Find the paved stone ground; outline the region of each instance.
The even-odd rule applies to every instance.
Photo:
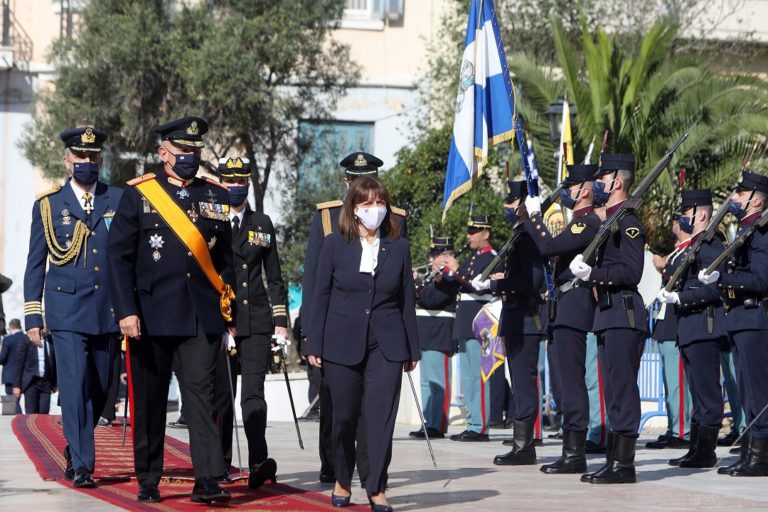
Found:
[[[433,469],[425,442],[408,439],[407,433],[414,427],[399,424],[396,428],[393,461],[390,470],[390,500],[397,511],[436,510],[442,512],[468,510],[477,511],[512,510],[535,511],[688,511],[768,511],[768,478],[734,478],[717,475],[714,470],[683,470],[666,465],[667,459],[681,455],[683,450],[638,450],[637,460],[639,484],[634,485],[599,486],[580,483],[577,475],[554,476],[541,474],[536,467],[503,468],[491,465],[492,457],[507,450],[498,442],[510,434],[508,430],[493,430],[491,443],[459,443],[443,440],[433,442],[439,469]],[[106,503],[86,496],[56,483],[41,480],[10,429],[11,417],[3,416],[0,420],[0,510],[17,511],[34,507],[34,512],[73,510],[80,512],[116,510]],[[317,449],[317,423],[301,423],[306,450],[299,449],[292,423],[270,423],[267,433],[272,455],[278,462],[280,482],[330,494],[331,487],[317,483],[318,468]],[[547,441],[544,447],[538,448],[539,462],[546,463],[555,460],[561,450],[559,442]],[[356,483],[353,498],[356,503],[366,503],[365,494]],[[186,430],[167,429],[170,435],[186,440]],[[242,458],[247,458],[246,440],[241,428],[240,437]],[[728,464],[734,459],[724,447],[717,450]],[[590,467],[596,469],[602,461],[601,456],[590,456]],[[641,438],[641,443],[647,441],[655,432]],[[176,419],[175,412],[168,419]],[[457,433],[461,427],[452,427]]]

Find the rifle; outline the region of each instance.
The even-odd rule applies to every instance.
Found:
[[[677,282],[694,262],[703,245],[714,237],[717,228],[728,212],[731,201],[730,199],[719,208],[715,216],[711,218],[709,223],[702,234],[690,248],[685,257],[668,280],[664,288],[667,292],[671,292],[674,288]]]
[[[655,181],[670,163],[673,155],[682,143],[688,138],[689,134],[693,127],[692,125],[681,137],[663,156],[636,187],[625,202],[621,205],[617,211],[612,214],[600,228],[597,235],[582,253],[583,260],[587,261],[605,241],[609,235],[615,232],[618,228],[620,222],[631,210],[639,208],[642,204],[643,200],[643,195],[648,191]],[[575,278],[572,282],[573,285],[579,279]]]
[[[739,248],[752,236],[757,229],[767,224],[768,222],[768,210],[765,210],[757,220],[749,225],[742,231],[738,235],[731,244],[727,246],[723,252],[708,266],[704,273],[708,275],[713,273],[720,265],[731,257],[735,252]]]
[[[497,253],[493,260],[489,264],[482,272],[480,280],[483,281],[487,280],[490,274],[506,257],[514,248],[520,236],[520,232],[516,230],[511,237]],[[558,187],[542,202],[541,211],[546,212],[558,198],[562,189],[562,185],[558,185]]]

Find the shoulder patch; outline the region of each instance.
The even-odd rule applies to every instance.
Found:
[[[52,188],[36,195],[36,200],[39,200],[43,198],[56,193],[60,191],[62,187],[58,184],[54,184]]]
[[[407,213],[405,210],[398,207],[391,206],[391,211],[395,214],[402,217],[407,217]]]
[[[210,178],[206,177],[202,178],[208,183],[219,187],[223,189],[228,191],[229,189],[224,185]]]
[[[630,227],[625,230],[625,232],[626,236],[631,239],[635,239],[640,233],[641,232],[639,228],[635,227]]]
[[[127,184],[130,186],[135,186],[145,181],[156,178],[156,175],[153,173],[149,173],[142,175],[128,181]]]
[[[572,234],[576,234],[576,235],[580,234],[585,230],[587,226],[585,223],[581,223],[579,222],[580,223],[575,223],[571,225],[570,230]]]
[[[339,200],[333,200],[331,201],[323,202],[316,205],[317,210],[323,210],[331,208],[339,207],[343,206],[343,201]]]

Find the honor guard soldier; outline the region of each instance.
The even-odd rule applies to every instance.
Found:
[[[734,344],[734,355],[742,389],[741,395],[747,416],[746,422],[753,425],[743,439],[740,459],[730,466],[718,469],[718,473],[734,476],[768,476],[768,371],[768,344],[766,340],[768,332],[768,225],[757,226],[753,234],[737,249],[728,264],[727,272],[699,273],[699,280],[705,284],[716,283],[724,295],[726,314],[725,324],[728,335]],[[731,212],[740,220],[737,235],[759,220],[768,205],[768,177],[744,171],[731,198]]]
[[[102,161],[101,152],[107,134],[90,126],[63,131],[60,135],[65,147],[64,163],[68,176],[67,182],[39,195],[33,207],[30,243],[24,280],[25,322],[30,340],[38,347],[42,346],[41,335],[44,324],[51,331],[58,356],[58,381],[60,389],[64,434],[68,444],[64,452],[67,465],[65,475],[77,487],[94,487],[93,474],[95,463],[95,449],[93,432],[105,403],[116,342],[117,328],[106,275],[106,252],[108,231],[123,191],[98,181]],[[45,306],[45,320],[42,313],[43,289]]]
[[[302,289],[302,302],[300,315],[305,321],[309,319],[310,303],[315,287],[316,268],[324,239],[334,232],[338,232],[338,221],[343,201],[338,199],[317,204],[317,210],[314,214],[305,255]],[[321,383],[319,395],[320,415],[319,440],[319,454],[321,462],[320,483],[336,483],[336,477],[333,470],[333,457],[331,439],[332,402],[328,388]],[[339,164],[345,169],[344,182],[348,188],[352,180],[360,176],[371,175],[376,176],[383,163],[379,158],[364,152],[355,152],[345,157]],[[367,450],[365,439],[365,428],[359,427],[359,434],[357,456],[358,475],[364,488],[368,473]],[[392,206],[392,211],[400,221],[400,237],[407,239],[406,211]],[[304,325],[304,332],[310,331],[309,325]]]
[[[500,295],[503,303],[499,323],[499,335],[504,338],[512,385],[511,389],[514,405],[512,413],[513,435],[511,440],[512,450],[493,459],[495,465],[531,465],[536,463],[536,454],[534,446],[534,425],[539,413],[538,366],[541,341],[545,336],[547,324],[543,306],[544,272],[542,257],[531,236],[520,227],[529,218],[524,202],[527,195],[527,184],[525,180],[508,182],[509,192],[504,201],[504,214],[506,219],[514,228],[518,237],[516,244],[507,255],[504,273],[495,273],[489,281],[482,282],[475,280],[479,288],[488,287],[496,295]]]
[[[228,190],[213,180],[195,178],[208,122],[198,117],[185,117],[153,128],[162,140],[157,152],[164,166],[161,175],[147,174],[129,181],[110,231],[108,251],[113,300],[121,331],[127,337],[133,395],[134,461],[139,486],[138,501],[156,502],[160,500],[158,485],[162,475],[166,408],[172,363],[176,362],[186,421],[188,425],[195,484],[191,498],[195,502],[227,502],[231,496],[214,480],[225,473],[218,429],[213,420],[212,402],[216,362],[224,332],[234,333],[234,312],[230,302],[235,298],[230,283],[235,283],[232,256]]]
[[[708,267],[722,252],[724,248],[719,238],[713,237],[702,245],[693,262],[674,286],[676,291],[668,291],[663,287],[656,296],[666,310],[664,315],[676,313],[668,309],[675,308],[678,319],[678,342],[690,382],[694,404],[691,431],[690,450],[682,457],[670,460],[669,464],[674,466],[700,468],[714,467],[717,460],[715,451],[724,413],[720,375],[720,349],[726,335],[724,312],[717,284],[702,285],[697,277],[699,271]],[[682,201],[679,223],[680,230],[692,238],[680,244],[681,252],[671,267],[674,272],[707,228],[712,214],[712,195],[710,190],[685,190],[681,192]]]
[[[557,295],[549,300],[549,318],[552,337],[549,351],[554,349],[554,372],[559,376],[561,392],[560,408],[563,414],[563,445],[561,457],[553,463],[544,465],[540,468],[542,472],[552,474],[586,472],[586,439],[589,420],[589,402],[585,379],[585,366],[587,351],[587,334],[592,328],[595,304],[591,289],[582,282],[575,286],[570,285],[574,277],[568,266],[569,262],[586,248],[598,232],[601,222],[593,210],[592,186],[598,165],[582,164],[567,166],[568,174],[562,184],[560,206],[573,210],[572,219],[561,233],[553,238],[542,217],[540,199],[528,197],[524,202],[530,218],[520,226],[528,235],[544,258],[554,259],[553,273]]]
[[[483,382],[481,366],[482,354],[482,342],[477,339],[473,329],[473,320],[484,305],[492,299],[491,291],[486,287],[481,289],[473,280],[481,274],[494,258],[496,253],[491,244],[491,217],[484,215],[470,215],[467,225],[468,246],[472,253],[461,265],[455,257],[448,256],[440,259],[449,268],[443,279],[459,289],[459,298],[453,330],[453,338],[458,340],[458,351],[460,355],[461,384],[467,413],[467,427],[462,433],[451,435],[450,440],[466,442],[487,442],[489,438],[488,434],[490,409],[489,382]]]
[[[635,211],[630,210],[619,223],[619,229],[608,237],[598,250],[595,265],[588,265],[578,254],[570,264],[572,275],[594,288],[597,302],[592,331],[597,335],[601,374],[606,385],[608,414],[613,430],[608,434],[607,463],[596,472],[582,475],[581,481],[593,483],[632,483],[636,481],[634,459],[641,413],[640,399],[637,378],[643,345],[647,332],[647,316],[643,301],[637,290],[643,272],[645,236],[643,227]],[[629,154],[604,154],[593,186],[594,204],[606,207],[606,219],[619,209],[627,198],[634,179],[634,157]]]
[[[447,430],[451,396],[452,369],[451,358],[456,351],[453,330],[456,306],[457,285],[444,278],[447,267],[440,263],[440,256],[454,256],[453,239],[449,237],[432,237],[428,253],[430,272],[425,278],[415,277],[417,300],[416,316],[421,358],[421,367],[420,374],[422,403],[427,435],[431,438],[443,438]],[[423,428],[409,434],[410,436],[422,439],[426,437]]]
[[[241,405],[249,450],[248,465],[250,471],[248,483],[250,488],[259,488],[268,480],[274,481],[277,468],[275,460],[269,457],[265,434],[267,419],[267,404],[265,400],[264,384],[271,360],[271,341],[273,337],[287,344],[286,289],[282,278],[274,227],[269,216],[252,210],[247,202],[250,181],[251,167],[249,159],[241,157],[219,159],[218,171],[220,180],[229,190],[229,216],[232,228],[232,246],[237,288],[237,335],[234,341],[242,375],[242,388]],[[221,351],[217,368],[216,403],[226,468],[230,466],[232,455],[233,401],[237,372],[224,366],[237,359],[228,355],[230,351]]]

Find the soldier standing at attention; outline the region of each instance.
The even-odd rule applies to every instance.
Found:
[[[66,462],[65,477],[74,482],[75,487],[94,487],[95,446],[93,432],[105,403],[109,384],[112,360],[116,355],[116,335],[118,330],[112,306],[106,274],[108,232],[123,192],[97,180],[102,162],[101,151],[107,134],[91,127],[69,129],[59,135],[65,146],[64,159],[68,179],[63,187],[58,185],[38,196],[33,208],[30,244],[24,281],[25,309],[25,322],[30,340],[38,347],[42,347],[41,334],[44,323],[42,312],[43,289],[45,292],[45,325],[51,330],[58,358],[57,374],[62,408],[64,434],[68,444],[64,451]]]
[[[195,502],[228,502],[231,496],[215,482],[225,471],[218,429],[213,420],[212,400],[216,363],[224,332],[236,335],[234,312],[230,302],[235,298],[230,283],[236,282],[233,268],[229,212],[229,191],[215,181],[196,178],[208,122],[198,117],[185,117],[153,128],[162,140],[157,152],[164,166],[161,175],[147,174],[129,181],[110,231],[108,251],[113,300],[122,333],[130,338],[128,345],[134,401],[134,464],[140,487],[138,501],[155,502],[160,500],[158,485],[163,473],[163,452],[167,398],[172,364],[176,363],[186,421],[188,425],[195,484],[191,498]]]
[[[610,234],[598,249],[594,266],[588,265],[578,254],[571,263],[570,269],[574,276],[595,289],[597,304],[592,331],[597,335],[600,367],[606,387],[608,414],[612,427],[609,433],[606,464],[596,472],[582,475],[581,481],[599,484],[634,483],[636,479],[634,460],[641,414],[640,398],[637,378],[643,345],[647,332],[647,316],[643,301],[637,290],[643,271],[645,237],[643,227],[636,213],[631,210],[621,221],[615,233]],[[610,219],[626,200],[634,178],[634,157],[630,154],[603,154],[593,187],[594,201],[597,206],[606,206],[606,218]]]

